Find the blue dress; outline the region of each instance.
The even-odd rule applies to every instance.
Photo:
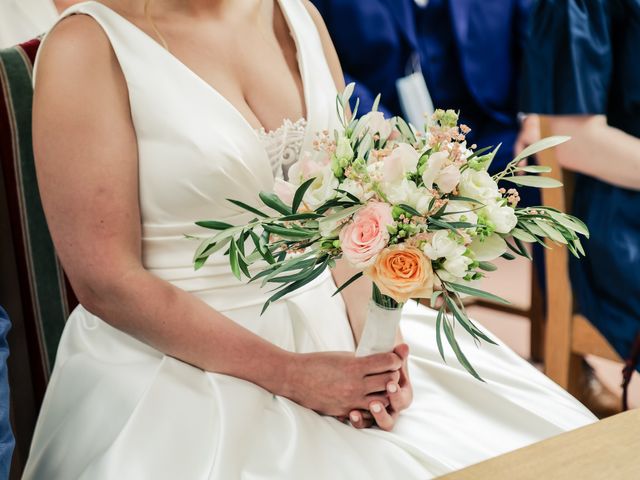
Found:
[[[640,43],[640,0],[540,0],[533,12],[527,51],[523,90],[523,111],[555,115],[606,114],[610,125],[640,139],[640,63],[637,56]],[[577,175],[573,212],[586,222],[591,232],[591,239],[585,244],[586,258],[571,262],[571,279],[579,310],[599,329],[624,359],[639,355],[633,343],[640,333],[640,213],[640,191],[624,189],[585,175]],[[615,169],[615,158],[605,159],[610,164]]]
[[[8,316],[4,309],[0,306],[0,479],[5,479],[9,477],[10,466],[15,443],[11,427],[9,410],[10,404],[9,385],[7,367],[7,358],[9,354],[9,349],[7,341],[7,335],[11,326]]]

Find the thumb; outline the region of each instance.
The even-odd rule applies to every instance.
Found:
[[[394,349],[394,353],[396,353],[403,361],[407,360],[407,359],[409,355],[409,346],[405,343],[404,343],[397,345]]]

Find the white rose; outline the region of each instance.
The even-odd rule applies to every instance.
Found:
[[[468,268],[472,261],[469,257],[462,255],[458,255],[450,258],[447,258],[443,264],[443,268],[452,275],[456,277],[460,278],[464,277],[467,273]]]
[[[455,239],[450,238],[449,234],[449,230],[438,230],[433,236],[430,241],[424,245],[423,250],[427,257],[433,260],[445,257],[447,258],[451,257],[452,258],[460,256],[465,252],[466,248],[458,243]]]
[[[392,183],[398,182],[406,177],[407,172],[414,171],[417,169],[417,165],[420,155],[413,146],[405,143],[399,143],[393,150],[383,161],[383,175],[385,182]]]
[[[430,203],[433,197],[430,192],[426,188],[422,187],[416,187],[415,190],[411,191],[408,198],[405,203],[413,208],[422,214],[426,214],[428,211]],[[415,185],[413,181],[411,183]]]
[[[452,164],[443,168],[438,175],[435,180],[436,184],[442,193],[451,193],[455,189],[458,184],[460,180],[461,174],[459,168]]]
[[[517,218],[514,209],[509,206],[500,206],[495,203],[486,206],[482,212],[486,212],[487,218],[493,225],[496,232],[506,234],[511,232],[517,224]]]
[[[507,244],[501,236],[497,234],[494,234],[489,237],[483,238],[476,237],[468,248],[473,252],[476,261],[491,261],[499,257],[507,251]]]
[[[476,213],[474,210],[474,204],[469,202],[455,201],[451,201],[446,205],[444,219],[448,222],[465,222],[473,224],[477,224],[478,218]]]
[[[411,195],[418,189],[414,182],[404,178],[400,182],[392,183],[385,183],[383,187],[383,191],[387,197],[388,203],[394,204],[407,203]]]
[[[483,170],[477,171],[471,168],[467,168],[461,175],[459,189],[460,195],[466,197],[472,198],[486,204],[491,200],[494,200],[500,196],[496,182],[491,177],[487,172]]]
[[[316,208],[336,195],[335,189],[338,188],[339,183],[338,179],[334,176],[333,172],[329,166],[324,166],[317,174],[317,175],[305,194],[304,200],[313,208]]]
[[[446,152],[435,152],[428,157],[427,163],[427,167],[423,173],[422,178],[424,183],[427,188],[432,188],[433,184],[434,184],[436,179],[448,158],[449,154]]]
[[[372,111],[362,116],[359,122],[361,122],[365,129],[369,128],[369,133],[373,134],[377,133],[383,140],[388,138],[392,132],[393,128],[392,122],[384,118],[384,113],[377,111]]]

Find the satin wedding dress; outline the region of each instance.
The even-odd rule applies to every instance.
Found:
[[[409,365],[415,400],[390,433],[374,428],[360,431],[237,378],[203,371],[169,357],[110,326],[80,306],[69,317],[59,348],[55,367],[39,418],[24,479],[47,480],[133,480],[328,479],[427,479],[595,421],[582,405],[504,345],[476,347],[466,335],[459,335],[463,347],[487,383],[476,381],[460,367],[451,353],[444,364],[437,351],[434,333],[435,315],[431,310],[411,304],[405,307],[401,326],[412,353]],[[108,35],[126,78],[139,152],[139,180],[144,265],[151,273],[197,296],[243,326],[283,348],[299,352],[355,349],[341,296],[331,297],[336,287],[329,274],[271,306],[263,316],[258,315],[268,294],[257,285],[238,282],[231,274],[225,257],[213,258],[197,273],[190,262],[197,243],[184,236],[204,234],[193,221],[213,217],[233,222],[248,220],[226,198],[255,202],[257,192],[273,190],[275,163],[312,145],[314,131],[333,127],[336,91],[314,23],[300,0],[279,0],[298,50],[308,118],[272,134],[256,132],[226,99],[134,25],[97,1],[73,6],[65,15],[80,13],[92,16]]]

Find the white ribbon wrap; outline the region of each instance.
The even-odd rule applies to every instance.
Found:
[[[370,299],[368,313],[363,332],[359,343],[356,350],[356,357],[369,355],[377,353],[384,353],[392,351],[395,345],[397,331],[401,317],[402,311],[402,307],[392,309],[388,309],[380,306]]]

